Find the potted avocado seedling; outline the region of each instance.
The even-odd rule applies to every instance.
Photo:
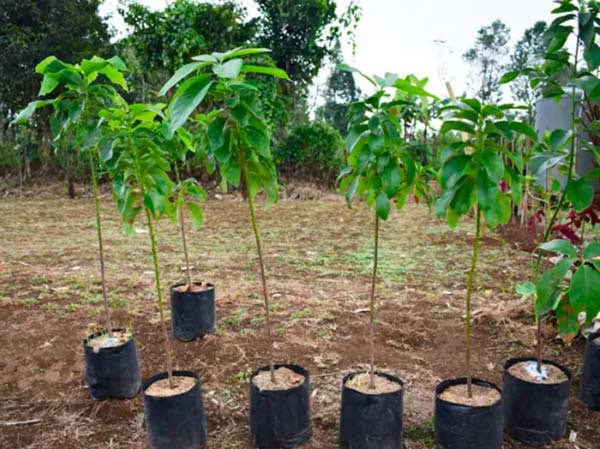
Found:
[[[510,359],[504,364],[503,375],[505,399],[505,429],[511,436],[528,444],[543,445],[563,437],[566,432],[571,374],[567,368],[555,362],[543,358],[542,321],[551,312],[555,312],[560,334],[571,339],[579,330],[579,326],[590,322],[600,310],[600,275],[596,258],[600,253],[596,242],[584,243],[583,236],[586,221],[596,222],[593,181],[597,178],[597,169],[581,176],[575,175],[575,159],[582,137],[578,125],[590,119],[588,110],[581,119],[577,116],[584,108],[577,104],[583,96],[590,107],[599,100],[600,82],[596,74],[600,64],[597,36],[599,7],[596,2],[563,0],[552,12],[556,16],[545,36],[550,44],[543,67],[535,67],[506,73],[499,82],[508,82],[520,75],[529,76],[531,85],[541,85],[543,97],[556,98],[565,97],[566,92],[557,80],[567,78],[570,121],[570,130],[555,129],[545,140],[547,144],[532,156],[530,163],[540,175],[555,170],[565,177],[562,187],[557,181],[558,198],[551,206],[544,233],[535,255],[532,281],[517,285],[517,291],[525,297],[533,297],[537,328],[537,348],[535,356]],[[584,363],[582,378],[582,399],[589,405],[594,402],[592,390],[600,397],[600,384],[596,381],[589,382],[589,372]],[[598,132],[593,122],[587,131],[592,141],[597,139]],[[559,239],[551,240],[553,232],[562,234],[570,240]],[[561,219],[566,205],[570,205],[569,215]],[[597,147],[591,144],[588,149],[598,156]],[[585,362],[596,352],[586,350]],[[574,42],[574,54],[566,43]],[[581,234],[577,232],[576,222],[581,226]],[[553,260],[543,255],[556,254]]]
[[[263,115],[256,82],[246,78],[245,73],[259,73],[287,79],[287,74],[278,68],[246,63],[245,58],[257,55],[265,56],[269,49],[239,48],[227,52],[193,57],[194,62],[181,67],[163,89],[172,87],[186,77],[175,92],[170,107],[171,126],[173,130],[181,126],[197,105],[194,93],[210,89],[210,101],[219,111],[211,117],[207,132],[209,150],[218,165],[224,189],[229,184],[241,187],[246,193],[251,225],[256,242],[263,294],[268,346],[268,365],[258,369],[252,374],[250,381],[250,426],[253,448],[293,448],[307,441],[310,433],[309,374],[303,367],[290,364],[275,364],[268,292],[260,237],[255,217],[254,198],[262,187],[268,206],[278,200],[278,187],[273,160],[270,150],[270,131]]]
[[[368,334],[370,366],[368,372],[354,372],[344,378],[342,388],[340,427],[340,449],[402,449],[403,394],[403,381],[391,374],[377,371],[375,367],[375,327],[376,311],[375,290],[377,279],[378,247],[380,220],[388,220],[392,201],[399,210],[404,205],[408,194],[418,195],[429,190],[414,184],[423,178],[416,176],[420,167],[413,159],[408,149],[409,143],[401,138],[403,127],[398,117],[398,105],[408,106],[411,102],[405,100],[394,100],[402,93],[412,94],[412,98],[432,96],[416,84],[388,73],[384,78],[367,76],[356,69],[344,64],[341,69],[360,74],[375,87],[375,93],[363,100],[351,103],[348,110],[349,120],[347,143],[348,152],[348,164],[340,175],[340,188],[346,192],[346,198],[349,208],[355,195],[364,196],[367,206],[375,206],[373,234],[374,238],[373,268],[370,287],[369,318]]]
[[[193,281],[189,259],[186,231],[185,216],[188,211],[193,229],[198,229],[202,222],[202,210],[197,201],[205,197],[204,191],[194,178],[181,179],[178,164],[185,162],[187,154],[195,151],[191,136],[182,126],[174,134],[173,138],[165,143],[171,154],[172,165],[176,180],[176,184],[173,189],[174,197],[175,217],[179,223],[182,245],[185,261],[186,281],[178,283],[170,287],[171,324],[174,337],[182,341],[190,341],[194,339],[216,331],[215,294],[214,285],[203,281]]]
[[[101,287],[104,309],[105,327],[84,338],[84,348],[86,367],[86,382],[92,399],[127,398],[135,396],[140,389],[140,377],[134,339],[130,330],[113,328],[107,294],[101,219],[97,183],[98,148],[101,132],[101,122],[98,116],[99,109],[124,103],[113,85],[117,85],[126,90],[127,86],[122,73],[127,68],[117,56],[107,60],[97,57],[82,60],[78,65],[68,64],[51,55],[36,66],[36,72],[43,75],[39,96],[44,98],[31,102],[14,121],[20,123],[28,120],[37,108],[49,105],[53,106],[53,113],[50,120],[54,141],[60,144],[68,143],[74,145],[89,162],[95,210],[95,221],[98,241]],[[59,87],[60,93],[53,98],[47,97]]]
[[[501,389],[490,383],[472,377],[471,361],[471,300],[474,287],[483,217],[490,229],[509,220],[511,212],[511,198],[516,205],[520,202],[523,162],[519,155],[502,146],[502,138],[511,141],[513,132],[524,134],[533,139],[537,139],[535,132],[526,124],[508,119],[504,113],[511,106],[482,105],[477,99],[462,99],[461,103],[445,107],[448,113],[441,127],[440,134],[451,138],[441,152],[441,168],[439,174],[441,194],[435,205],[437,215],[445,217],[450,227],[455,227],[460,217],[468,213],[474,206],[476,219],[470,268],[468,273],[465,312],[465,363],[466,377],[442,381],[436,388],[435,403],[435,440],[437,449],[500,449],[502,444],[503,422]],[[505,160],[511,160],[511,165],[505,164]],[[458,132],[455,136],[450,131]]]
[[[165,148],[161,122],[164,118],[161,105],[134,104],[102,111],[101,115],[105,120],[111,151],[105,155],[105,163],[113,179],[113,194],[127,232],[131,234],[136,217],[143,211],[147,222],[154,272],[155,289],[167,370],[145,380],[142,386],[146,427],[150,449],[199,449],[205,446],[207,435],[199,376],[191,371],[174,371],[171,356],[171,348],[164,313],[156,239],[156,221],[163,215],[173,216],[176,208],[172,194],[174,186],[167,173],[170,169],[168,154]]]

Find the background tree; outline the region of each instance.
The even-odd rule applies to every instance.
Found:
[[[348,104],[357,101],[360,95],[360,91],[351,72],[345,71],[338,68],[338,65],[343,62],[343,56],[340,44],[338,40],[335,47],[333,59],[334,66],[328,78],[326,88],[324,94],[324,104],[317,109],[316,114],[317,118],[325,121],[338,130],[343,137],[347,134],[348,121],[347,116]]]
[[[205,2],[200,3],[187,0],[177,0],[162,10],[152,12],[148,7],[135,3],[130,4],[125,8],[121,8],[120,12],[132,32],[118,43],[129,63],[135,69],[135,79],[130,83],[137,98],[143,101],[149,97],[155,96],[159,89],[175,70],[189,60],[193,55],[205,53],[209,51],[222,51],[245,44],[253,40],[257,30],[257,19],[247,20],[246,9],[234,1],[226,1],[217,4]]]
[[[548,48],[548,41],[543,37],[547,29],[547,24],[543,21],[538,21],[531,27],[526,30],[521,38],[516,44],[513,52],[510,57],[509,69],[521,71],[528,67],[532,67],[541,63],[544,61],[544,56]],[[516,100],[532,108],[536,100],[541,94],[540,89],[531,87],[528,78],[524,77],[519,77],[510,84],[510,90]]]
[[[96,54],[101,56],[107,53],[109,46],[109,35],[107,26],[97,12],[102,0],[0,0],[0,56],[3,62],[3,67],[0,76],[0,115],[8,116],[36,97],[40,87],[41,77],[35,73],[35,65],[50,54],[65,60],[79,60]],[[37,122],[40,124],[46,121],[43,117]]]
[[[510,29],[501,20],[496,20],[491,25],[485,26],[479,29],[474,46],[466,52],[463,56],[466,61],[471,64],[474,70],[473,76],[474,90],[474,95],[483,102],[499,102],[502,98],[502,93],[497,81],[501,74],[509,50],[508,45],[510,38]]]

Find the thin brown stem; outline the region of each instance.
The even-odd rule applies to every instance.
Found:
[[[102,229],[101,225],[100,206],[95,164],[95,159],[91,151],[90,153],[90,169],[95,210],[95,216],[98,242],[99,258],[101,281],[101,287],[105,316],[105,326],[109,337],[112,337],[112,325],[110,313],[109,302],[107,297],[105,273],[104,255]]]
[[[157,302],[159,310],[160,321],[163,334],[163,343],[166,356],[167,374],[168,376],[169,388],[173,389],[174,385],[173,384],[172,365],[169,338],[167,328],[164,316],[162,294],[161,292],[159,268],[157,255],[155,234],[154,230],[153,221],[150,211],[145,207],[150,237],[155,279],[155,284],[157,296]]]
[[[375,216],[374,237],[373,270],[371,282],[370,301],[369,309],[370,313],[369,326],[370,354],[370,371],[369,389],[375,389],[375,354],[374,331],[374,324],[376,316],[375,299],[375,289],[377,277],[378,253],[379,225],[379,217],[376,212]]]
[[[268,348],[269,366],[271,382],[277,383],[274,370],[273,344],[271,323],[269,305],[269,295],[267,285],[263,258],[260,237],[256,221],[253,198],[253,196],[248,187],[247,178],[245,168],[245,162],[242,154],[240,157],[240,165],[243,178],[245,182],[245,188],[247,195],[247,200],[252,228],[256,243],[260,269],[260,273],[264,299],[264,304],[266,323],[266,328]]]
[[[468,278],[466,298],[465,339],[466,337],[466,358],[465,356],[466,365],[467,383],[468,397],[472,399],[472,382],[471,359],[471,299],[475,275],[481,231],[481,212],[479,207],[477,207],[476,218],[476,231],[473,243],[473,248],[470,268]]]
[[[180,202],[179,210],[180,228],[183,248],[185,259],[186,270],[188,283],[188,291],[192,291],[193,285],[192,278],[187,246],[185,230],[184,208],[184,204]]]

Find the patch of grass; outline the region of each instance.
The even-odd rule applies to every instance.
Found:
[[[434,438],[433,423],[433,417],[421,424],[405,424],[404,428],[404,432],[405,438],[415,442],[418,442],[424,445],[428,448],[433,448],[435,442]]]
[[[247,369],[240,371],[235,374],[235,378],[239,384],[246,385],[249,383],[251,375],[252,375],[252,370],[251,368],[247,368]]]
[[[305,318],[310,317],[312,313],[311,309],[307,308],[303,308],[303,309],[298,310],[291,313],[289,317],[292,320],[302,319]]]
[[[50,280],[47,276],[39,275],[37,276],[32,277],[30,282],[33,284],[37,284],[38,285],[42,284],[46,284],[50,282]]]
[[[32,298],[26,298],[19,301],[19,303],[28,307],[31,307],[39,303],[39,302],[38,298]]]
[[[41,306],[42,308],[43,309],[47,311],[59,311],[61,308],[62,307],[58,304],[53,302],[49,302],[47,303],[46,303]]]
[[[69,303],[63,307],[63,311],[66,313],[72,313],[76,311],[80,308],[80,305],[75,303]]]
[[[325,312],[319,316],[319,320],[322,321],[328,322],[332,322],[335,320],[335,316],[333,313],[329,312]]]
[[[243,315],[247,312],[247,308],[239,308],[235,310],[234,310],[232,314],[224,318],[223,322],[226,324],[231,325],[236,325],[240,324]]]

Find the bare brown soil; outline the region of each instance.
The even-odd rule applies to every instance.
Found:
[[[168,378],[162,379],[152,383],[144,392],[147,396],[168,397],[178,395],[190,390],[197,382],[196,378],[184,376],[173,376],[171,389]]]
[[[305,377],[285,367],[281,367],[274,369],[275,382],[274,383],[269,370],[261,370],[257,375],[252,378],[252,382],[257,386],[259,390],[287,390],[301,385],[304,381]]]
[[[92,201],[88,198],[70,200],[50,194],[19,199],[2,198],[0,213],[0,423],[39,419],[35,424],[0,427],[0,447],[26,449],[146,449],[142,396],[127,401],[91,401],[85,387],[82,339],[103,323]],[[348,372],[367,371],[367,312],[372,249],[372,211],[358,204],[349,211],[340,197],[329,197],[318,200],[283,201],[265,211],[259,204],[257,218],[263,237],[268,280],[271,292],[276,361],[300,364],[311,372],[312,434],[306,449],[337,449],[341,382]],[[454,231],[428,214],[426,207],[410,204],[381,224],[379,279],[377,286],[376,369],[396,373],[404,382],[405,449],[425,449],[433,446],[432,422],[434,386],[442,379],[463,376],[463,313],[473,222],[466,219]],[[189,233],[190,264],[202,268],[202,277],[216,283],[218,332],[188,343],[172,341],[174,367],[200,373],[211,449],[249,449],[248,412],[248,380],[255,369],[268,363],[259,273],[246,205],[235,195],[212,196],[206,203],[203,229]],[[530,304],[514,294],[514,284],[528,279],[530,254],[507,243],[495,233],[486,230],[473,300],[473,376],[501,384],[500,367],[507,358],[532,355],[535,331]],[[133,329],[143,379],[165,370],[147,229],[141,220],[133,237],[124,236],[116,209],[107,193],[102,199],[108,291],[115,326]],[[576,432],[579,449],[600,448],[600,414],[586,410],[577,397],[584,340],[576,340],[570,348],[547,336],[545,356],[561,362],[575,373],[570,404],[569,429]],[[165,219],[156,227],[163,286],[180,282],[185,264],[177,227]],[[526,449],[523,445],[506,436],[503,449]],[[566,440],[547,446],[551,449],[575,448]]]
[[[472,384],[472,397],[469,398],[468,393],[468,389],[466,384],[452,386],[444,390],[439,396],[442,399],[448,402],[475,407],[489,406],[494,404],[501,399],[501,395],[496,389],[475,384]]]
[[[401,385],[397,382],[393,382],[385,377],[375,374],[374,379],[374,388],[370,388],[370,373],[359,373],[347,381],[345,385],[349,388],[365,394],[380,394],[396,392],[402,389]]]
[[[527,365],[531,362],[520,362],[510,366],[508,371],[514,376],[525,381],[538,384],[553,384],[565,382],[568,378],[566,374],[559,368],[553,365],[545,364],[542,365],[542,369],[546,369],[547,377],[543,379],[533,376],[527,369]]]

